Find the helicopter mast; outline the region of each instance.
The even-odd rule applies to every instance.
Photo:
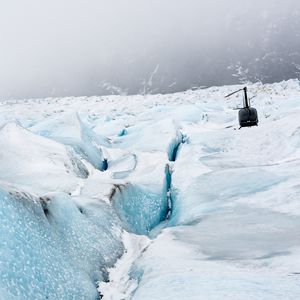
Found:
[[[247,92],[247,87],[245,87],[243,88],[244,92],[244,97],[245,105],[243,105],[247,108],[249,108],[249,104]]]

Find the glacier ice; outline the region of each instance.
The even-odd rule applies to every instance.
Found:
[[[118,97],[91,97],[5,101],[0,105],[0,237],[0,299],[82,299],[125,300],[170,299],[175,298],[205,300],[227,299],[244,300],[253,299],[286,300],[295,299],[299,293],[300,248],[299,231],[300,226],[299,183],[300,166],[299,111],[300,84],[296,80],[271,85],[254,84],[249,86],[250,93],[259,94],[253,101],[260,114],[260,127],[235,131],[237,124],[236,108],[241,100],[234,97],[231,102],[224,102],[223,97],[237,87],[218,87],[169,95]]]
[[[137,234],[141,234],[148,235],[151,230],[158,224],[166,219],[168,210],[167,192],[164,187],[160,190],[155,187],[139,185],[139,186],[129,184],[125,186],[116,186],[113,195],[113,205],[120,218],[124,223],[126,229]]]
[[[77,181],[77,177],[86,178],[88,175],[88,170],[77,155],[72,150],[56,142],[44,137],[39,136],[20,126],[15,123],[9,123],[0,128],[0,154],[1,158],[0,163],[1,170],[0,179],[10,184],[19,185],[35,192],[40,189],[45,192],[58,190],[68,192],[74,189]],[[47,177],[46,181],[44,177],[45,173]]]
[[[0,276],[1,288],[10,299],[99,299],[96,287],[96,282],[105,279],[106,274],[102,266],[112,266],[116,260],[123,252],[123,248],[120,237],[121,231],[118,219],[110,207],[101,203],[96,203],[92,205],[85,205],[79,209],[70,198],[64,194],[51,195],[45,196],[47,211],[41,204],[40,200],[34,198],[29,195],[0,190],[0,233],[1,237],[0,252],[1,261]],[[0,298],[4,299],[2,293]]]

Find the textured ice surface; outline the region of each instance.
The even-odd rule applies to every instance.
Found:
[[[97,299],[96,281],[101,280],[105,274],[103,266],[112,266],[118,256],[122,254],[123,247],[120,238],[120,229],[118,221],[111,209],[103,204],[87,205],[79,207],[68,197],[64,195],[47,196],[42,199],[43,207],[38,199],[32,199],[31,196],[0,191],[0,233],[1,237],[0,252],[1,262],[0,275],[1,288],[10,297],[6,298],[1,294],[1,299]]]

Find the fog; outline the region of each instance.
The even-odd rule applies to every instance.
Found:
[[[300,32],[300,0],[267,0],[105,0],[0,0],[0,98],[22,98],[56,96],[146,93],[160,93],[173,92],[197,87],[253,81],[272,82],[297,77],[300,69],[300,41],[298,32]]]

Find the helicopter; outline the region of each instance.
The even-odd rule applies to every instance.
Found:
[[[224,97],[228,98],[237,93],[244,91],[244,95],[243,108],[239,108],[239,112],[238,115],[240,128],[245,127],[259,126],[258,125],[258,116],[257,111],[255,108],[251,107],[249,99],[247,93],[247,87],[238,90]]]

